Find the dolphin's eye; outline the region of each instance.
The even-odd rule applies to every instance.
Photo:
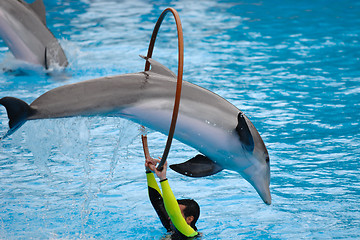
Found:
[[[269,163],[270,160],[269,157],[266,157],[265,161],[267,162],[265,163]]]

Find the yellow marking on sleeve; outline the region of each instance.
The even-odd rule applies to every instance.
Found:
[[[182,215],[180,208],[167,180],[161,182],[161,188],[162,188],[164,204],[167,212],[172,222],[178,231],[182,233],[184,235],[188,237],[193,237],[197,235],[198,234],[192,227],[188,225],[186,221]]]

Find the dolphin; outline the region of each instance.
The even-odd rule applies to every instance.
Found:
[[[10,129],[6,135],[9,135],[22,125],[26,120],[98,115],[122,117],[138,123],[167,135],[170,125],[176,86],[176,75],[169,69],[152,59],[146,58],[151,64],[150,71],[99,78],[66,85],[50,90],[33,101],[30,105],[19,99],[11,97],[3,97],[0,102],[7,110]],[[270,186],[270,167],[268,151],[261,137],[256,129],[245,114],[226,100],[213,92],[191,83],[184,81],[183,82],[180,108],[174,138],[196,149],[201,153],[184,163],[171,165],[173,170],[185,175],[193,177],[202,177],[211,175],[226,169],[238,172],[253,186],[266,204],[271,204]]]
[[[46,26],[45,8],[43,0],[37,0],[31,4],[29,4],[21,0],[0,0],[0,36],[13,54],[18,59],[34,64],[43,65],[47,70],[53,63],[61,67],[66,67],[68,63],[66,56],[58,41]]]

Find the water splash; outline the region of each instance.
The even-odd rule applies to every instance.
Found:
[[[102,190],[103,186],[112,181],[113,175],[119,160],[120,159],[126,159],[128,153],[127,148],[140,133],[138,125],[126,120],[117,118],[105,118],[101,117],[87,118],[76,117],[78,118],[52,119],[29,121],[24,127],[25,142],[27,147],[33,155],[33,162],[38,172],[55,191],[64,197],[81,198],[80,212],[82,231],[83,233],[91,212],[90,204]],[[16,137],[21,138],[22,134],[17,134]]]

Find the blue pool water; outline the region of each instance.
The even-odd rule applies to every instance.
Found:
[[[153,27],[162,10],[170,6],[178,10],[183,24],[185,47],[184,79],[218,93],[246,113],[261,134],[270,154],[272,206],[265,205],[251,186],[235,172],[225,171],[213,176],[199,179],[190,179],[169,170],[168,176],[176,197],[192,197],[200,203],[201,211],[198,227],[206,239],[360,239],[360,44],[360,2],[347,0],[337,1],[308,0],[298,1],[259,1],[255,0],[233,1],[169,1],[114,0],[45,1],[48,27],[60,41],[69,59],[70,65],[64,72],[55,70],[49,74],[38,68],[28,67],[14,60],[5,44],[0,39],[0,66],[14,71],[0,71],[0,96],[15,96],[30,102],[46,91],[62,85],[103,76],[143,71],[144,63],[139,54],[145,55]],[[95,117],[29,121],[14,134],[0,142],[0,239],[160,239],[166,234],[148,200],[139,126],[123,119]],[[161,29],[153,57],[176,72],[177,62],[176,33],[172,18],[167,17]],[[168,159],[173,163],[183,162],[197,154],[195,150],[175,140]],[[149,129],[150,152],[154,156],[161,156],[166,137]],[[8,130],[5,109],[0,107],[0,135]]]

